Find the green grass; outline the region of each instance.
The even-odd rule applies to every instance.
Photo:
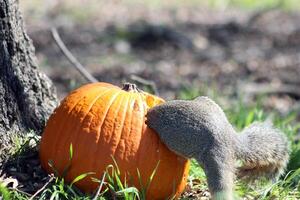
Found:
[[[289,139],[291,152],[290,155],[290,159],[285,173],[277,182],[273,183],[263,180],[257,181],[253,184],[249,184],[237,181],[235,192],[237,196],[249,199],[271,200],[274,199],[288,199],[292,200],[300,199],[300,144],[296,140],[296,136],[300,130],[300,123],[296,121],[297,113],[293,112],[285,116],[280,116],[279,113],[273,112],[265,112],[262,107],[261,103],[264,97],[262,97],[253,105],[246,105],[242,103],[242,101],[233,102],[229,108],[225,110],[226,114],[230,121],[236,128],[239,131],[256,121],[272,120],[275,126],[284,132]],[[199,95],[207,95],[218,101],[218,97],[215,92],[207,93],[205,88],[199,90],[194,88],[189,89],[187,88],[179,92],[178,96],[187,99],[192,99]],[[192,163],[192,168],[189,176],[204,179],[204,173],[194,160]]]
[[[237,190],[238,194],[242,196],[246,194],[249,197],[267,200],[276,199],[300,199],[300,165],[299,161],[300,155],[299,153],[300,147],[297,143],[294,138],[297,134],[299,130],[299,123],[296,122],[296,115],[292,113],[284,117],[280,117],[277,113],[265,113],[259,105],[248,107],[240,104],[233,109],[228,110],[227,113],[231,122],[240,130],[249,125],[255,121],[263,121],[272,116],[274,125],[278,128],[282,130],[288,137],[290,142],[291,150],[291,158],[287,167],[286,172],[277,182],[273,183],[262,181],[249,186],[248,184],[242,183],[238,183]]]
[[[21,154],[25,153],[29,150],[36,147],[36,146],[40,139],[40,136],[37,135],[32,131],[24,135],[14,134],[11,139],[11,140],[14,145],[10,148],[8,153],[13,157],[14,157],[18,158]]]
[[[0,183],[0,198],[1,200],[1,196],[3,200],[7,200],[11,199],[11,195],[9,190],[1,183],[1,180]]]
[[[267,119],[272,119],[274,125],[283,131],[288,137],[290,141],[291,157],[285,174],[276,182],[269,182],[264,180],[260,180],[250,184],[248,184],[238,181],[236,182],[235,193],[237,197],[241,197],[249,199],[259,199],[263,200],[280,199],[300,199],[300,144],[296,142],[295,137],[299,131],[300,127],[300,123],[296,121],[296,113],[290,113],[284,117],[275,112],[265,112],[262,108],[261,101],[253,105],[244,105],[241,100],[233,103],[227,110],[226,108],[226,113],[231,123],[235,126],[237,130],[241,130],[245,127],[256,121],[263,121]],[[106,174],[105,190],[100,193],[97,198],[98,200],[111,199],[113,196],[118,199],[132,200],[145,199],[145,193],[148,183],[143,191],[138,191],[135,187],[129,186],[126,182],[122,183],[120,176],[120,172],[116,163],[107,167]],[[74,179],[71,185],[66,184],[63,178],[57,178],[39,194],[37,199],[41,200],[48,199],[71,199],[82,200],[93,199],[94,195],[85,195],[73,185],[74,183],[88,176],[90,174],[84,174]],[[207,190],[207,186],[204,172],[194,159],[192,160],[189,181],[198,180],[192,187],[196,190],[199,188]],[[27,151],[25,150],[32,147],[32,140],[36,141],[39,140],[30,133],[29,136],[23,139],[15,138],[15,146],[12,150],[14,156]],[[12,189],[6,189],[0,182],[0,193],[4,199],[12,199],[21,200],[30,199],[27,195]],[[207,91],[196,89],[184,88],[177,96],[185,99],[191,99],[199,95],[207,94]],[[218,97],[216,92],[209,92],[208,94],[218,101]],[[73,156],[73,149],[70,145],[70,161]],[[150,183],[155,174],[155,169],[149,180]],[[102,180],[95,179],[100,185]]]

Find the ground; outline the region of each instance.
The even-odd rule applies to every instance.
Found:
[[[269,9],[264,12],[257,10],[244,10],[235,8],[217,9],[194,3],[185,4],[172,1],[158,6],[156,3],[139,3],[112,1],[108,3],[92,1],[88,4],[80,5],[83,1],[78,0],[73,3],[61,3],[57,1],[45,1],[46,5],[34,0],[30,0],[28,4],[21,1],[23,9],[27,30],[34,44],[40,69],[46,73],[53,81],[57,88],[59,99],[64,98],[67,93],[86,82],[64,56],[55,43],[51,36],[50,28],[56,27],[66,45],[79,61],[100,81],[108,82],[120,85],[125,82],[136,82],[141,88],[152,91],[135,79],[141,78],[154,82],[159,91],[159,95],[168,100],[178,98],[190,98],[200,95],[207,95],[213,98],[217,98],[223,107],[228,108],[232,107],[237,101],[241,101],[248,105],[255,104],[259,99],[263,108],[268,111],[276,111],[282,118],[296,111],[295,120],[299,120],[300,78],[300,13]],[[18,170],[15,164],[6,166],[11,170],[9,174],[15,176],[23,187],[23,192],[33,193],[44,184],[48,179],[39,166],[36,149],[32,148],[22,161],[18,160],[18,165],[23,162]],[[191,198],[208,197],[207,188],[189,189],[185,193],[185,197]],[[195,183],[203,180],[194,179]]]
[[[61,99],[72,89],[84,83],[83,79],[73,68],[57,47],[50,34],[49,28],[56,26],[68,48],[98,80],[113,83],[119,85],[126,81],[132,81],[132,74],[155,82],[162,97],[169,99],[177,98],[182,89],[192,89],[197,90],[201,93],[207,94],[207,90],[214,90],[222,96],[230,97],[243,96],[247,98],[262,94],[271,95],[264,104],[270,108],[274,108],[285,114],[299,107],[296,101],[300,96],[298,87],[300,80],[300,23],[300,14],[273,10],[257,15],[257,11],[245,11],[236,9],[216,10],[194,5],[179,5],[170,3],[160,7],[125,3],[104,3],[100,5],[86,6],[90,13],[85,15],[75,8],[66,6],[65,10],[59,7],[50,11],[42,20],[26,13],[29,9],[25,10],[27,29],[34,42],[40,66],[53,80],[58,89],[58,94]],[[100,10],[95,14],[96,7]]]

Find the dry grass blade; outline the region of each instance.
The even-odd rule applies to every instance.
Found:
[[[93,199],[93,200],[97,200],[98,197],[101,191],[104,184],[104,181],[106,176],[106,172],[104,172],[104,173],[101,180],[100,185]]]
[[[49,180],[42,186],[44,187],[42,187],[29,198],[28,200],[32,200],[40,193],[54,180],[54,176],[51,176]]]

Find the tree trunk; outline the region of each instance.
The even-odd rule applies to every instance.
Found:
[[[51,81],[44,74],[39,71],[35,60],[34,49],[31,41],[25,31],[22,18],[19,9],[18,0],[0,0],[0,156],[1,154],[1,150],[8,144],[12,134],[24,134],[31,130],[32,130],[39,134],[42,130],[48,117],[57,104],[56,92],[55,91]]]

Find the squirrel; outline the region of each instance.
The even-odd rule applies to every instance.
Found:
[[[279,130],[273,127],[272,123],[264,122],[256,122],[251,125],[238,134],[228,120],[221,107],[208,97],[201,96],[193,100],[174,100],[161,104],[150,109],[147,114],[147,118],[146,122],[148,126],[156,131],[163,142],[170,150],[186,158],[195,158],[203,169],[206,175],[209,189],[213,199],[218,200],[229,200],[233,199],[233,192],[234,180],[236,177],[248,180],[259,177],[265,177],[271,179],[276,179],[282,174],[287,164],[289,157],[289,149],[287,137]],[[236,161],[240,161],[241,166],[236,166]]]

